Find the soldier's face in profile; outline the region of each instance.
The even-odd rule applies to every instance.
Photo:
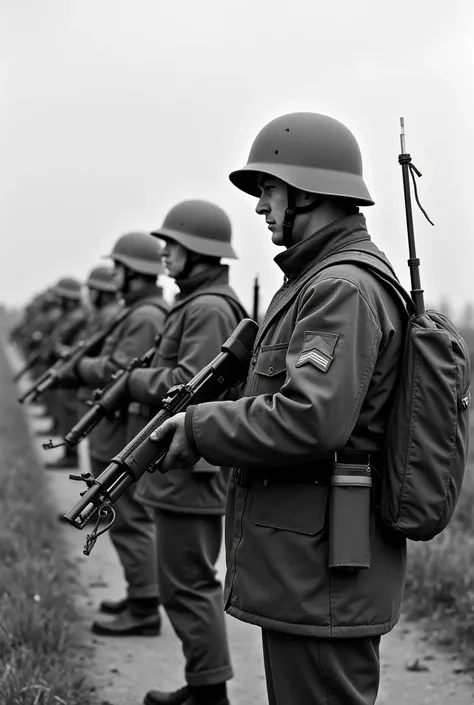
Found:
[[[268,229],[272,232],[272,240],[275,245],[283,246],[283,221],[288,202],[287,189],[286,184],[278,178],[265,175],[261,175],[258,181],[258,185],[261,191],[261,195],[256,207],[256,212],[265,217]]]
[[[114,262],[114,276],[119,290],[122,290],[125,282],[125,270],[124,266],[117,262]]]
[[[178,243],[174,241],[168,240],[165,244],[162,255],[163,260],[168,276],[175,278],[180,275],[186,265],[187,255],[188,253],[186,249]]]
[[[90,306],[95,307],[97,306],[100,295],[100,293],[97,289],[87,287],[85,294],[86,297],[86,301]]]

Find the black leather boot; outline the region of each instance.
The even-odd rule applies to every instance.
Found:
[[[128,605],[128,601],[126,597],[118,600],[103,600],[99,605],[99,611],[106,614],[116,615],[122,613],[126,609]]]
[[[181,705],[186,702],[190,694],[189,688],[186,686],[176,691],[168,692],[153,690],[147,692],[143,701],[144,705]]]
[[[146,636],[158,636],[161,631],[161,619],[158,612],[145,616],[134,615],[128,607],[110,621],[95,621],[91,628],[93,633],[104,636],[129,636],[133,635]]]

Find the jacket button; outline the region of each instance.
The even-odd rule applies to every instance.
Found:
[[[275,368],[272,366],[268,368],[268,374],[273,374],[275,372]]]
[[[264,479],[263,484],[264,487],[268,487],[268,479]]]

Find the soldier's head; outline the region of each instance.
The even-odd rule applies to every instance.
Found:
[[[82,298],[82,286],[81,282],[73,277],[62,277],[57,283],[54,288],[54,293],[58,300],[59,304],[63,311],[70,311],[75,309],[81,304]]]
[[[162,249],[159,243],[146,232],[129,232],[120,237],[115,244],[109,256],[114,261],[115,280],[118,288],[123,294],[132,291],[136,291],[152,284],[156,284],[157,276],[165,271],[162,262]]]
[[[153,231],[152,235],[164,241],[163,258],[168,275],[179,282],[211,265],[219,264],[222,257],[231,258],[237,258],[231,244],[231,224],[229,218],[223,210],[214,204],[201,200],[188,200],[178,204],[171,209],[165,218],[162,226]]]
[[[106,265],[98,265],[91,270],[88,276],[86,283],[88,294],[88,298],[93,307],[100,308],[112,302],[117,298],[118,286],[114,269]]]
[[[360,149],[352,133],[340,122],[327,116],[314,113],[292,113],[275,119],[266,125],[257,136],[251,148],[247,163],[244,167],[231,173],[230,178],[233,184],[243,191],[258,198],[256,211],[265,218],[275,244],[289,247],[330,223],[340,218],[358,212],[358,205],[374,205],[363,179]]]

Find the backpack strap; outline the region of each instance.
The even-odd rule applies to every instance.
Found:
[[[144,306],[149,305],[154,307],[162,312],[166,314],[169,312],[169,307],[164,300],[157,298],[146,298],[139,301],[128,309],[127,310],[129,314],[139,309]]]
[[[204,296],[215,296],[222,299],[225,299],[234,314],[236,319],[236,323],[239,323],[243,318],[247,318],[248,316],[247,312],[237,299],[237,298],[217,287],[211,286],[207,289],[202,290],[190,295],[173,306],[172,310],[181,306],[186,306],[191,301]]]
[[[415,314],[415,308],[414,303],[410,295],[402,285],[398,279],[391,265],[375,253],[369,251],[349,250],[332,255],[322,262],[322,266],[316,270],[318,272],[330,266],[346,263],[361,267],[371,272],[373,276],[393,291],[401,298],[410,315]]]
[[[343,250],[328,255],[298,279],[298,286],[284,294],[275,304],[271,303],[264,320],[260,326],[254,346],[257,349],[276,316],[280,315],[281,311],[291,305],[292,301],[311,283],[318,274],[328,268],[342,264],[352,264],[368,271],[382,284],[394,294],[397,300],[403,308],[404,312],[410,316],[415,314],[414,304],[410,296],[399,281],[393,269],[385,259],[369,249],[365,249],[361,242],[358,250]]]
[[[215,292],[207,295],[218,296],[226,300],[234,315],[236,320],[237,325],[243,318],[248,318],[248,314],[244,308],[238,300],[226,294],[219,294]]]

